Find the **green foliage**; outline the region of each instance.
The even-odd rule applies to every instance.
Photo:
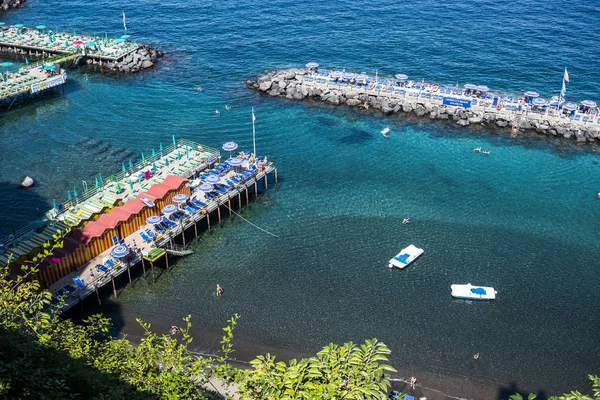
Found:
[[[276,362],[274,355],[259,356],[251,362],[253,369],[246,372],[245,380],[239,390],[240,395],[249,398],[274,399],[340,399],[344,398],[381,399],[389,389],[390,384],[387,372],[395,372],[394,368],[380,362],[387,362],[390,351],[384,344],[374,339],[366,341],[362,346],[357,346],[350,342],[340,346],[333,344],[325,347],[314,357],[297,361],[292,359],[287,366],[284,362]]]

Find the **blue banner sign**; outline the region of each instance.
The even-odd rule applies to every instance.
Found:
[[[458,106],[466,108],[470,108],[471,104],[471,100],[457,98],[445,97],[443,99],[443,104],[446,105],[454,106]]]

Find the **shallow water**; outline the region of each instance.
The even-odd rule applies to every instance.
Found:
[[[589,388],[586,374],[600,372],[597,305],[600,297],[595,269],[600,252],[598,156],[594,147],[531,136],[512,137],[492,131],[455,129],[448,125],[357,113],[339,108],[267,98],[245,88],[243,81],[272,68],[300,66],[312,59],[324,65],[387,75],[400,72],[442,83],[469,82],[516,93],[533,88],[547,98],[559,90],[564,66],[570,68],[569,100],[600,99],[595,73],[600,63],[598,42],[581,40],[581,32],[597,32],[598,7],[581,2],[525,3],[506,5],[498,2],[397,4],[385,0],[375,7],[355,2],[321,3],[196,2],[176,3],[146,1],[126,9],[129,33],[168,52],[156,71],[128,77],[73,72],[65,94],[11,111],[0,119],[1,235],[28,222],[38,209],[45,210],[84,180],[91,185],[98,171],[107,176],[120,170],[121,163],[169,142],[172,134],[215,146],[232,139],[248,150],[252,145],[250,107],[256,107],[258,153],[269,155],[278,165],[280,183],[242,212],[243,217],[278,236],[273,238],[235,217],[191,246],[196,253],[182,260],[156,283],[125,289],[109,310],[125,332],[137,333],[134,319],[137,315],[164,329],[186,314],[194,315],[198,349],[214,348],[214,339],[226,318],[236,312],[243,316],[237,336],[242,341],[295,352],[313,352],[326,343],[377,337],[389,345],[401,376],[417,375],[422,384],[445,388],[455,395],[469,395],[473,381],[482,381],[491,389],[513,383],[522,389],[552,392]],[[91,8],[78,1],[47,3],[30,0],[24,10],[5,14],[6,22],[121,34],[121,6],[101,0]],[[499,294],[495,302],[477,303],[450,300],[450,284],[469,283],[494,286]],[[404,271],[388,270],[386,261],[409,243],[425,248],[425,255]],[[15,189],[19,177],[27,172],[37,180],[36,188],[27,192]],[[227,290],[219,300],[212,293],[217,282]],[[489,157],[471,150],[479,146],[492,151]],[[378,133],[388,124],[391,129],[389,140]],[[451,376],[458,384],[448,385],[439,376]],[[404,217],[411,217],[410,225],[400,224]]]

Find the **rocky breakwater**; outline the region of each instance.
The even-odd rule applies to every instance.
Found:
[[[342,105],[363,110],[373,110],[386,114],[404,113],[433,120],[445,120],[463,127],[476,125],[510,129],[523,132],[527,131],[549,136],[558,136],[582,142],[596,143],[600,142],[600,125],[575,121],[565,117],[552,117],[534,113],[507,112],[493,107],[474,106],[470,108],[442,104],[442,101],[435,101],[425,98],[386,94],[380,95],[350,85],[333,88],[324,84],[317,85],[303,80],[307,70],[299,69],[286,69],[271,72],[255,80],[248,80],[246,83],[249,87],[274,97],[284,97],[291,100],[300,100],[309,99],[333,105]]]
[[[157,60],[164,55],[164,53],[145,45],[142,45],[136,50],[130,53],[120,61],[116,61],[98,60],[93,58],[89,58],[85,56],[80,56],[76,62],[78,66],[87,65],[94,65],[113,71],[123,73],[132,73],[153,67]]]
[[[24,7],[26,0],[2,0],[1,2],[1,6],[2,10],[8,10],[14,8],[19,8]]]

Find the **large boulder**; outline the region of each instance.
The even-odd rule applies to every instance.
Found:
[[[351,98],[347,100],[346,99],[346,104],[349,106],[353,107],[357,106],[361,104],[361,101],[359,99]]]
[[[406,101],[403,105],[402,103],[402,108],[403,112],[407,113],[411,112],[413,108],[411,103],[407,102]]]
[[[31,177],[27,176],[23,176],[20,180],[19,187],[24,188],[28,188],[33,187],[35,183],[33,179]]]
[[[259,90],[264,92],[270,90],[272,86],[272,81],[268,80],[266,81],[264,81],[259,84]]]
[[[302,100],[306,97],[305,96],[302,92],[296,91],[293,95],[293,99],[298,100]]]
[[[533,128],[533,126],[529,120],[530,119],[525,118],[522,118],[519,123],[519,129],[524,130],[529,130]]]
[[[497,119],[495,122],[497,126],[503,128],[507,126],[509,122],[503,119]]]
[[[285,89],[287,86],[287,82],[285,80],[281,79],[280,79],[277,84],[278,84],[278,85],[281,89]]]
[[[153,62],[148,60],[142,62],[141,67],[145,69],[145,68],[149,68],[153,66]]]
[[[338,105],[340,104],[340,100],[338,96],[336,95],[332,95],[327,98],[327,102],[331,104]]]
[[[461,119],[457,121],[457,125],[461,126],[465,127],[463,126],[467,126],[469,125],[469,121],[465,119]]]
[[[381,107],[381,111],[385,114],[389,114],[393,112],[393,108],[390,107],[386,105]]]

